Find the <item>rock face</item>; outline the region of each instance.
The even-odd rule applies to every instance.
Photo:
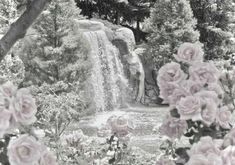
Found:
[[[79,28],[82,32],[83,31],[89,31],[87,32],[91,31],[104,30],[105,28],[104,24],[100,22],[87,20],[76,20],[77,24],[78,22]]]
[[[145,74],[143,66],[140,59],[138,55],[138,51],[136,51],[135,46],[135,38],[133,33],[130,29],[126,28],[120,28],[116,30],[115,34],[115,39],[113,40],[113,44],[117,46],[122,57],[121,58],[126,67],[124,67],[125,72],[130,81],[129,81],[133,89],[134,96],[136,101],[142,103],[144,103],[145,83]]]
[[[120,28],[116,30],[115,35],[115,39],[120,39],[124,41],[124,43],[125,41],[128,47],[130,52],[134,50],[136,44],[135,42],[135,38],[133,33],[132,30],[131,30],[127,28]]]

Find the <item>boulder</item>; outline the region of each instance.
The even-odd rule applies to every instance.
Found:
[[[125,27],[121,28],[120,28],[116,30],[115,35],[115,39],[120,39],[126,42],[128,46],[129,50],[129,51],[133,51],[135,47],[136,44],[134,35],[133,31],[127,28],[123,28]]]
[[[76,20],[77,24],[78,22],[79,29],[81,29],[81,31],[93,31],[104,30],[105,28],[104,24],[100,22],[96,21],[86,20]]]

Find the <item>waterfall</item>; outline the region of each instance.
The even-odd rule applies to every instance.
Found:
[[[125,100],[125,95],[124,97],[125,89],[127,86],[127,81],[124,75],[123,67],[119,59],[119,52],[116,47],[112,45],[112,44],[108,39],[104,31],[102,30],[98,30],[94,31],[88,31],[84,32],[84,35],[90,45],[91,50],[90,55],[91,62],[93,66],[91,76],[91,82],[93,87],[92,92],[93,90],[93,98],[95,105],[97,111],[105,111],[112,110],[121,106]]]

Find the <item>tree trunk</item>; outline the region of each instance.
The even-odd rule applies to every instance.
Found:
[[[120,15],[118,10],[116,13],[116,17],[115,24],[119,25],[120,23]]]
[[[18,40],[24,37],[27,31],[27,30],[32,24],[40,14],[43,10],[45,6],[50,0],[33,0],[27,7],[26,11],[18,18],[16,22],[12,23],[8,31],[2,38],[0,41],[0,62],[16,42]]]
[[[140,42],[140,20],[138,16],[137,15],[136,29],[136,41],[139,42]]]

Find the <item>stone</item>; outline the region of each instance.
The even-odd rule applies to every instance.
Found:
[[[120,39],[126,42],[128,46],[129,50],[129,51],[133,51],[135,47],[136,44],[134,35],[133,31],[127,28],[123,28],[125,27],[121,28],[120,28],[116,30],[115,34],[115,36],[116,34],[115,39]]]
[[[104,24],[100,22],[96,21],[86,20],[76,20],[77,24],[78,22],[79,29],[81,29],[81,31],[93,31],[104,30],[105,28]]]

